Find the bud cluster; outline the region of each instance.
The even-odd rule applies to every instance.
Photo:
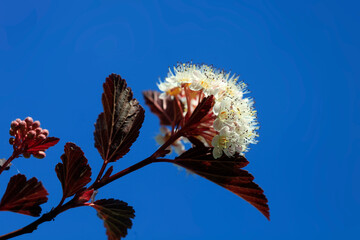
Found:
[[[9,133],[12,137],[9,139],[9,143],[17,150],[23,153],[24,158],[28,158],[32,155],[37,158],[41,159],[45,157],[46,155],[44,151],[28,152],[27,150],[28,146],[31,146],[35,144],[43,142],[49,135],[49,131],[40,127],[40,121],[35,121],[30,117],[28,117],[23,120],[17,119],[11,122],[11,127]]]

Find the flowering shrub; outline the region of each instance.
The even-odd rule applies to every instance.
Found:
[[[94,134],[95,145],[104,163],[93,181],[91,168],[82,150],[74,143],[65,143],[64,154],[60,157],[61,161],[54,169],[62,186],[63,195],[57,206],[47,213],[42,214],[40,205],[48,201],[48,193],[42,183],[35,178],[27,179],[22,173],[11,177],[0,203],[0,211],[11,211],[40,218],[24,227],[1,236],[0,239],[6,239],[33,232],[40,224],[53,219],[61,213],[70,209],[83,206],[93,207],[104,222],[108,239],[112,240],[124,238],[132,225],[132,220],[135,216],[133,207],[122,201],[114,199],[96,199],[96,193],[104,186],[151,163],[160,162],[169,162],[184,168],[193,173],[201,176],[227,189],[247,201],[259,210],[265,217],[269,218],[269,208],[263,190],[253,181],[254,177],[243,168],[249,163],[244,155],[248,150],[250,144],[256,143],[258,125],[252,100],[243,95],[247,93],[245,83],[237,83],[237,76],[218,70],[211,66],[188,63],[178,64],[158,86],[161,91],[145,91],[143,95],[150,110],[159,117],[161,134],[155,137],[160,147],[147,158],[117,173],[113,173],[113,164],[124,156],[138,137],[145,111],[133,95],[125,80],[113,73],[107,78],[103,86],[102,102],[104,111],[97,117]],[[58,143],[59,138],[49,137],[49,131],[40,127],[40,122],[28,117],[23,120],[17,119],[11,123],[9,143],[13,146],[13,154],[6,160],[0,158],[0,174],[11,167],[11,162],[19,156],[41,158],[46,157],[45,151]],[[177,155],[173,160],[168,157],[173,147]],[[186,142],[192,146],[188,149],[184,146]]]

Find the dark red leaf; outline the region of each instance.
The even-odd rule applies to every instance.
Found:
[[[183,136],[187,138],[193,145],[195,147],[204,147],[203,139],[205,140],[210,147],[211,143],[214,136],[219,133],[213,128],[213,123],[216,117],[213,112],[212,108],[214,104],[214,96],[213,95],[203,98],[191,114],[190,117],[186,115],[185,119],[182,123]]]
[[[161,126],[162,125],[175,126],[179,123],[183,116],[182,109],[181,111],[182,106],[179,106],[180,102],[178,103],[175,98],[171,99],[171,97],[167,95],[166,99],[161,99],[159,98],[160,92],[156,91],[148,90],[150,91],[144,91],[143,94],[145,101],[145,102],[149,107],[151,111],[152,112],[159,117]]]
[[[31,153],[40,151],[44,151],[51,147],[55,145],[59,142],[60,139],[55,137],[47,137],[47,138],[43,140],[39,140],[33,141],[27,147],[26,152]]]
[[[42,210],[40,205],[48,201],[47,197],[48,193],[41,183],[35,177],[28,180],[27,181],[25,176],[21,174],[14,175],[16,176],[11,177],[4,195],[0,203],[0,211],[10,211],[32,216],[39,216]]]
[[[187,169],[229,190],[247,201],[259,210],[263,215],[269,219],[269,208],[267,202],[268,202],[261,188],[257,184],[253,182],[254,177],[249,173],[241,168],[245,167],[248,163],[245,157],[238,155],[238,154],[231,158],[230,158],[225,155],[218,159],[214,159],[212,153],[212,148],[192,148],[175,159],[174,163]]]
[[[93,195],[94,194],[94,190],[92,189],[90,190],[88,190],[77,193],[76,200],[77,198],[79,202],[84,203],[89,201]],[[96,196],[96,193],[95,194]]]
[[[132,223],[131,219],[135,217],[134,213],[135,213],[134,209],[126,203],[122,201],[114,199],[102,199],[94,202],[91,206],[96,209],[99,217],[104,220],[104,225],[106,229],[106,233],[109,240],[118,240],[127,235],[127,230],[132,227]]]
[[[129,151],[131,146],[138,136],[142,124],[144,119],[144,111],[143,109],[136,99],[133,98],[133,94],[131,89],[127,87],[126,81],[119,76],[121,75],[111,74],[106,80],[103,86],[104,90],[102,97],[104,112],[100,114],[95,125],[95,130],[94,134],[95,140],[95,146],[104,160],[109,162],[113,162],[119,159]]]
[[[86,158],[85,157],[83,151],[78,146],[73,143],[66,143],[64,150],[65,153],[61,156],[62,163],[58,163],[55,168],[58,177],[62,185],[64,197],[69,197],[77,193],[83,189],[83,187],[91,181],[91,169]]]
[[[194,147],[205,147],[204,143],[202,141],[195,137],[190,135],[188,135],[186,136],[189,141],[191,142]]]
[[[198,125],[202,121],[204,117],[208,115],[214,104],[214,97],[215,96],[211,95],[210,96],[203,98],[201,102],[197,106],[194,110],[190,117],[186,121],[186,125],[189,126],[194,125]]]

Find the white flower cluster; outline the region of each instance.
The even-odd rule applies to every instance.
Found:
[[[178,64],[174,69],[174,73],[170,70],[164,82],[158,84],[159,89],[164,92],[159,97],[172,96],[177,96],[183,102],[186,110],[187,104],[182,95],[184,87],[188,87],[191,91],[196,92],[206,97],[212,95],[215,97],[215,103],[213,108],[213,112],[216,117],[212,127],[219,133],[212,140],[212,146],[214,147],[213,154],[214,158],[220,158],[224,152],[228,156],[233,156],[236,152],[243,155],[248,149],[248,145],[256,143],[258,124],[256,118],[256,112],[253,107],[253,100],[242,96],[247,93],[246,86],[243,82],[238,83],[238,76],[234,75],[230,76],[230,73],[216,69],[211,66],[188,63],[186,64]]]

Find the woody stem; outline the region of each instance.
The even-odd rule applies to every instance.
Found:
[[[103,181],[98,182],[94,182],[92,186],[94,190],[98,189],[126,175],[154,162],[169,162],[168,160],[158,159],[159,155],[162,155],[165,149],[168,147],[175,141],[180,137],[181,137],[183,133],[182,129],[180,129],[180,130],[176,132],[156,151],[149,157],[125,169],[111,176]]]

